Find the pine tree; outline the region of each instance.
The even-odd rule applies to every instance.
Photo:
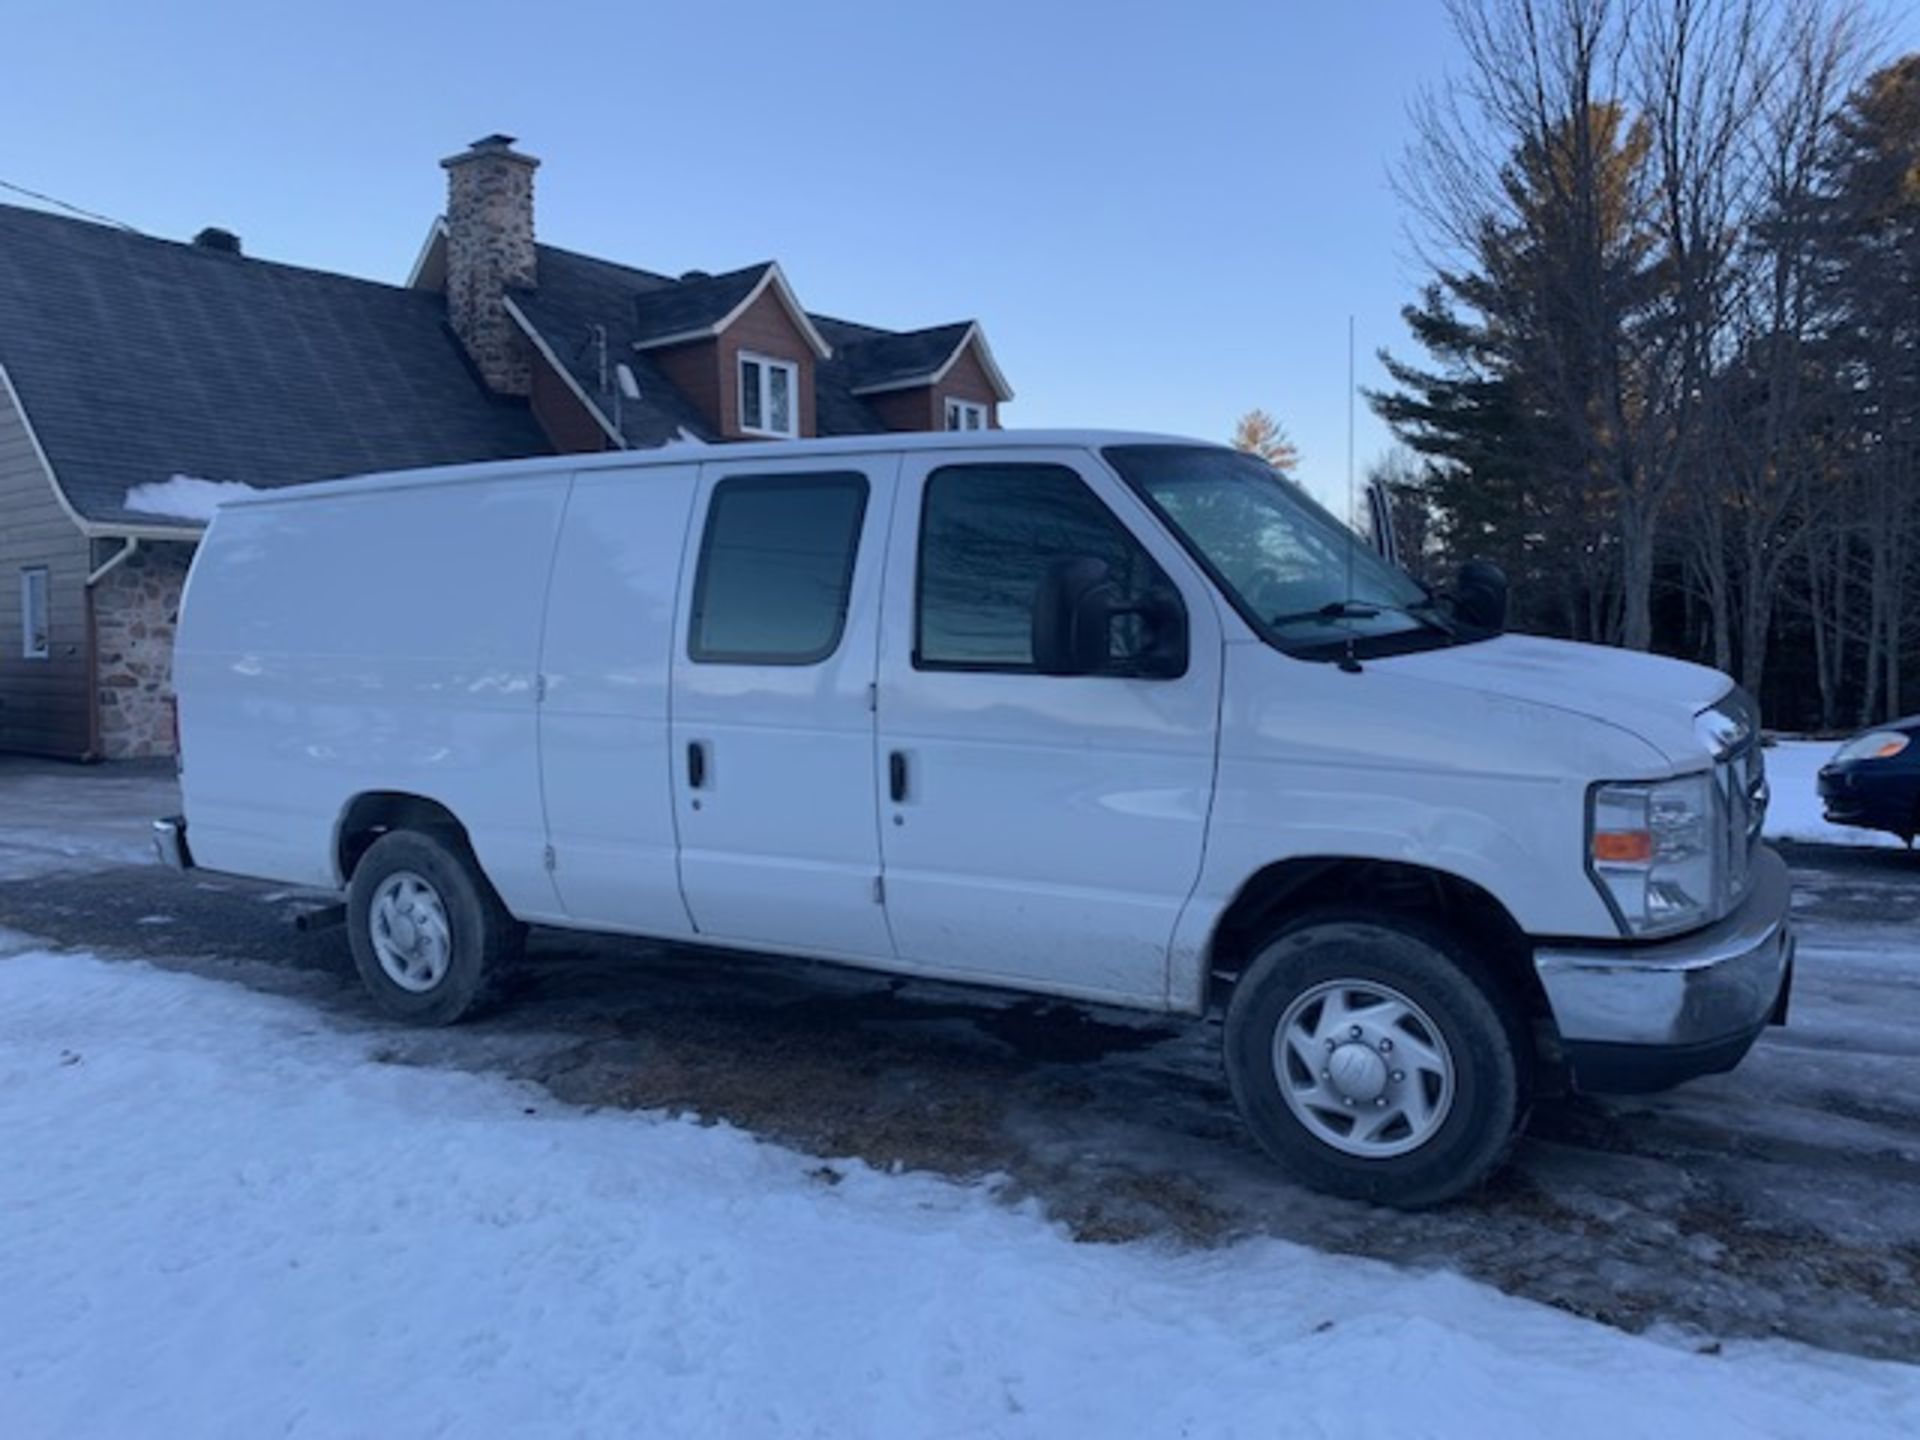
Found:
[[[1635,202],[1649,138],[1616,104],[1599,104],[1519,148],[1499,174],[1500,209],[1478,218],[1468,266],[1440,272],[1403,316],[1430,362],[1426,367],[1381,355],[1396,389],[1367,397],[1404,443],[1434,463],[1427,491],[1439,514],[1442,546],[1449,559],[1492,558],[1515,580],[1516,624],[1584,638],[1646,642],[1623,622],[1632,585],[1646,586],[1651,521],[1642,466],[1647,427],[1655,423],[1652,381],[1636,369],[1636,338],[1656,311],[1659,271]]]

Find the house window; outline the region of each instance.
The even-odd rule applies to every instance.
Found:
[[[797,434],[798,368],[792,363],[744,353],[739,357],[739,427],[746,433],[790,437]]]
[[[978,430],[988,428],[986,406],[970,401],[948,398],[945,402],[945,428],[950,431],[963,430]]]
[[[50,657],[49,589],[47,568],[22,569],[20,580],[22,657],[28,659],[46,659]]]

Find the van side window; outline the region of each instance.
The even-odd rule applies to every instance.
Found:
[[[695,662],[805,666],[823,661],[836,650],[843,630],[868,488],[859,473],[831,472],[806,475],[728,477],[713,487],[695,582],[688,651]]]
[[[921,669],[1032,672],[1032,610],[1039,584],[1058,560],[1087,557],[1104,560],[1128,602],[1154,595],[1178,596],[1162,570],[1071,468],[1039,462],[943,466],[926,481],[921,516],[914,665]],[[1145,653],[1141,624],[1125,618],[1115,626],[1116,673],[1127,674],[1127,660]]]

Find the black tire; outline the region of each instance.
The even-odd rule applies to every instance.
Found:
[[[486,999],[491,985],[524,948],[526,928],[512,918],[460,839],[414,830],[394,830],[372,843],[354,870],[348,888],[348,930],[353,957],[362,982],[380,1009],[393,1018],[421,1025],[449,1025],[463,1018]],[[445,969],[426,989],[411,989],[397,981],[383,966],[374,936],[373,903],[385,883],[403,872],[419,878],[434,892],[444,913],[448,935]]]
[[[1531,1077],[1525,1033],[1516,1007],[1457,941],[1416,921],[1327,912],[1302,918],[1273,935],[1259,951],[1234,988],[1226,1017],[1224,1043],[1226,1074],[1241,1116],[1260,1143],[1283,1167],[1313,1187],[1343,1196],[1410,1209],[1440,1204],[1478,1185],[1504,1159],[1524,1115]],[[1438,1127],[1414,1148],[1385,1158],[1349,1154],[1310,1128],[1287,1102],[1275,1057],[1276,1037],[1291,1005],[1323,984],[1344,980],[1389,987],[1431,1017],[1453,1065],[1451,1103],[1432,1105]],[[1317,1083],[1296,1069],[1288,1082],[1296,1088]],[[1413,1144],[1416,1128],[1408,1122],[1399,1143]]]

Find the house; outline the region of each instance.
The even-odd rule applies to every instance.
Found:
[[[10,206],[0,206],[0,749],[87,760],[172,753],[170,650],[183,580],[207,510],[180,500],[221,481],[270,488],[373,470],[753,437],[995,427],[1011,393],[977,322],[898,332],[806,312],[778,263],[671,277],[536,242],[532,180],[538,163],[497,134],[444,161],[449,197],[404,285],[389,285],[249,258],[231,233],[209,228],[187,244]]]

